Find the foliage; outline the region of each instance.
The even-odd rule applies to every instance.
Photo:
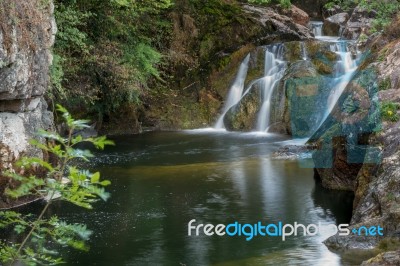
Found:
[[[249,3],[260,4],[269,4],[273,3],[278,4],[282,7],[285,8],[290,8],[291,4],[291,1],[289,0],[248,0]]]
[[[335,6],[339,6],[342,9],[346,11],[350,10],[352,8],[356,7],[360,2],[360,0],[351,1],[349,0],[333,0],[329,1],[323,6],[327,9],[331,9]]]
[[[398,0],[390,1],[384,0],[372,1],[366,0],[362,0],[361,2],[361,6],[365,8],[369,11],[375,11],[376,13],[376,18],[373,20],[372,25],[372,31],[379,31],[384,29],[389,25],[392,20],[394,16],[400,9],[400,3]]]
[[[384,120],[388,121],[395,122],[399,121],[400,118],[397,112],[400,108],[400,105],[396,103],[390,102],[384,102],[382,103],[381,104],[381,115]]]
[[[55,243],[64,247],[68,246],[81,250],[89,250],[85,243],[91,233],[84,224],[69,224],[55,216],[46,219],[47,209],[56,200],[63,200],[84,208],[91,209],[94,202],[99,199],[106,200],[110,196],[103,188],[111,183],[107,180],[100,180],[100,172],[93,173],[83,170],[71,165],[71,161],[78,159],[87,160],[93,156],[90,151],[79,149],[78,144],[85,142],[92,143],[97,149],[104,149],[105,145],[112,145],[113,143],[104,137],[90,138],[84,138],[79,135],[75,135],[74,132],[88,127],[87,120],[74,120],[66,109],[58,104],[57,109],[62,115],[68,128],[68,136],[64,138],[57,133],[41,130],[37,135],[48,140],[47,145],[35,140],[30,141],[33,145],[47,153],[54,155],[59,161],[53,164],[36,157],[22,158],[17,165],[21,171],[7,174],[19,185],[14,188],[7,188],[5,193],[12,198],[18,198],[30,195],[47,198],[47,202],[38,217],[32,214],[25,215],[11,211],[0,211],[0,228],[7,229],[12,229],[14,233],[18,235],[18,239],[23,239],[21,243],[9,243],[4,241],[0,243],[0,260],[3,264],[12,265],[19,262],[25,265],[52,265],[62,263],[62,259],[58,257],[58,252],[54,249]],[[25,176],[23,171],[32,172],[40,168],[46,170],[46,175],[43,179],[32,174]]]
[[[346,0],[330,0],[325,6],[325,8],[329,9],[336,5],[340,6],[344,10],[350,10],[358,5],[363,8],[370,12],[376,12],[376,16],[372,23],[372,32],[374,32],[382,30],[388,26],[396,13],[400,10],[400,2],[397,0],[392,1],[388,0],[358,0],[354,1]]]
[[[51,73],[52,79],[52,89],[50,95],[55,101],[62,101],[66,105],[78,111],[98,113],[99,117],[108,116],[118,111],[119,107],[127,103],[138,104],[140,97],[151,84],[162,85],[162,49],[167,49],[165,40],[170,26],[165,12],[172,4],[172,0],[152,0],[146,1],[124,0],[56,0],[55,16],[58,28],[54,50],[55,58]]]

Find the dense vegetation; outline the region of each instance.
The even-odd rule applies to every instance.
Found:
[[[112,0],[108,1],[96,0],[85,1],[81,0],[57,0],[55,13],[58,30],[54,52],[54,64],[52,68],[52,89],[50,93],[51,98],[57,102],[63,102],[70,107],[74,107],[74,111],[81,110],[98,114],[100,120],[114,112],[122,105],[138,102],[139,96],[149,85],[152,80],[162,81],[161,73],[162,45],[163,39],[168,32],[169,25],[166,21],[163,11],[172,5],[170,0],[155,1]]]

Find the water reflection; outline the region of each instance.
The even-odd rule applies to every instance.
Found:
[[[340,200],[315,185],[313,178],[313,170],[299,168],[297,161],[269,160],[268,155],[286,139],[281,136],[248,136],[219,133],[192,133],[153,133],[127,138],[118,138],[116,146],[97,156],[96,169],[100,169],[104,177],[111,179],[112,198],[106,203],[99,203],[94,211],[88,213],[65,203],[57,203],[51,211],[72,222],[85,222],[96,232],[89,242],[92,248],[89,253],[72,252],[66,253],[69,265],[226,265],[296,265],[341,265],[339,256],[328,251],[322,242],[328,235],[312,237],[290,237],[285,242],[273,237],[257,237],[249,242],[242,237],[187,237],[187,223],[192,219],[196,219],[196,223],[228,224],[237,221],[245,223],[267,222],[302,223],[335,223],[349,220],[347,209],[343,209],[343,202],[352,202],[345,194]]]

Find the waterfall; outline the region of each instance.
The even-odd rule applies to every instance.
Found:
[[[328,98],[327,104],[327,108],[325,112],[322,120],[320,124],[321,125],[329,115],[338,101],[344,90],[353,77],[357,69],[358,65],[358,59],[356,58],[354,59],[351,52],[348,47],[349,41],[339,41],[330,45],[330,50],[335,53],[339,55],[340,59],[336,64],[335,71],[334,85]]]
[[[305,43],[303,42],[300,43],[301,47],[302,59],[304,60],[308,60],[308,56],[306,46],[305,48]]]
[[[275,90],[291,65],[293,63],[301,60],[310,62],[303,62],[304,66],[313,66],[317,56],[322,56],[321,60],[326,60],[328,64],[333,64],[333,72],[329,74],[321,74],[316,81],[317,87],[315,98],[317,102],[313,103],[305,103],[315,107],[309,114],[305,114],[300,110],[291,109],[291,115],[293,115],[291,122],[296,121],[296,130],[299,129],[300,135],[304,137],[311,135],[322,125],[334,108],[346,87],[354,76],[358,67],[360,59],[354,53],[351,41],[340,40],[339,37],[322,36],[322,22],[310,22],[310,28],[315,34],[318,41],[322,43],[320,47],[326,50],[317,52],[311,50],[307,51],[307,47],[305,42],[299,42],[300,54],[293,60],[294,51],[288,51],[284,44],[275,44],[264,46],[264,68],[259,70],[263,72],[262,77],[249,81],[248,86],[244,92],[244,85],[249,67],[250,54],[246,56],[240,66],[234,81],[230,89],[220,117],[219,117],[215,126],[216,130],[225,128],[224,121],[225,116],[228,112],[248,112],[246,105],[248,100],[255,101],[259,100],[255,105],[258,109],[251,108],[250,115],[254,121],[250,121],[246,120],[246,130],[255,130],[259,132],[267,132],[271,124],[271,110],[275,110],[273,104],[276,100],[275,97],[284,97],[281,92],[277,94]],[[328,51],[337,55],[336,60],[324,58],[324,52]],[[232,107],[241,103],[243,98],[245,100],[244,105],[239,105],[240,108],[232,109]],[[301,103],[296,100],[295,108],[302,108]],[[287,62],[285,58],[290,58],[292,61]],[[253,92],[258,93],[249,96],[248,94]],[[254,95],[259,95],[260,98],[254,98]],[[275,123],[280,123],[280,121],[272,121]]]
[[[322,36],[322,30],[323,22],[319,21],[311,21],[309,26],[315,37],[317,38]]]
[[[226,101],[222,110],[222,114],[217,121],[216,125],[215,126],[216,129],[222,129],[224,128],[223,119],[228,110],[239,102],[242,96],[243,91],[244,87],[244,83],[246,78],[248,69],[248,65],[250,58],[250,54],[248,54],[242,62],[239,68],[239,70],[233,83],[231,87]]]
[[[263,103],[257,117],[257,122],[256,127],[257,131],[265,132],[268,126],[269,126],[271,105],[271,97],[274,90],[276,86],[283,76],[286,69],[286,63],[283,59],[283,45],[281,44],[276,45],[268,46],[265,53],[265,64],[264,77],[260,80],[262,91],[262,99]]]

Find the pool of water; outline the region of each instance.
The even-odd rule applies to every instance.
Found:
[[[70,222],[85,222],[94,233],[89,242],[92,249],[88,252],[64,251],[68,265],[296,265],[347,265],[340,256],[329,251],[322,243],[331,233],[326,231],[314,237],[294,236],[284,241],[276,237],[256,237],[247,242],[245,237],[188,236],[187,228],[189,220],[196,219],[196,223],[228,224],[236,221],[244,223],[268,222],[299,223],[310,224],[347,223],[351,218],[352,194],[326,190],[314,182],[313,169],[303,168],[295,160],[279,160],[271,158],[270,154],[281,146],[291,143],[286,137],[272,134],[236,133],[203,130],[199,131],[170,132],[158,133],[152,132],[139,135],[113,138],[117,145],[97,154],[90,167],[101,172],[103,178],[111,180],[113,184],[108,188],[112,196],[107,202],[99,202],[92,211],[81,210],[68,203],[55,203],[50,210],[51,214],[56,214]]]

